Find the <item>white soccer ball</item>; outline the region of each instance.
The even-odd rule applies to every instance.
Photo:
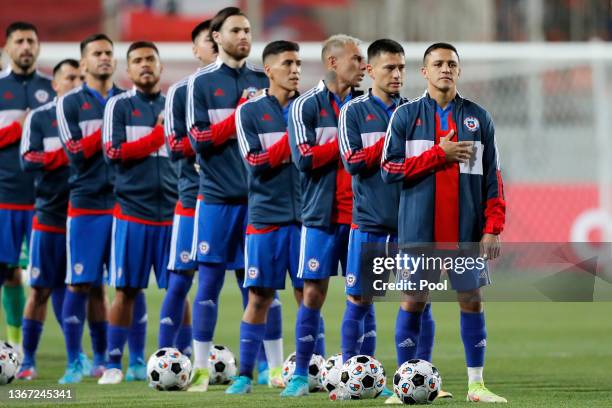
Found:
[[[0,385],[3,385],[11,383],[14,380],[15,376],[19,370],[21,363],[21,359],[19,354],[17,350],[11,345],[7,342],[2,341],[0,344]]]
[[[338,386],[340,381],[340,377],[342,366],[342,354],[338,352],[338,354],[331,356],[326,362],[321,372],[321,379],[322,387],[328,392],[335,390]]]
[[[321,372],[325,363],[325,359],[321,356],[314,353],[310,361],[308,369],[309,392],[314,392],[318,391],[322,388],[321,379]],[[296,356],[294,351],[287,358],[283,364],[281,376],[285,385],[288,384],[295,370],[296,364]]]
[[[442,381],[438,370],[430,363],[424,360],[416,359],[412,359],[402,364],[395,373],[393,379],[393,386],[395,394],[406,404],[427,404],[432,403],[438,394],[441,387]]]
[[[208,359],[210,376],[209,379],[209,384],[215,385],[216,384],[228,384],[236,374],[237,368],[235,357],[229,348],[222,345],[213,345],[210,350]]]
[[[191,370],[191,362],[188,358],[175,348],[168,348],[158,349],[149,359],[147,365],[147,375],[149,386],[161,391],[179,391],[184,390],[188,387]]]
[[[340,376],[340,386],[350,394],[351,399],[369,399],[376,398],[384,390],[386,383],[386,378],[384,369],[381,363],[372,357],[365,355],[358,355],[351,358],[343,364]]]

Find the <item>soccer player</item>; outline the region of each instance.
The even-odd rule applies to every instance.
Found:
[[[298,310],[296,325],[296,367],[293,377],[281,396],[300,396],[308,394],[308,366],[321,330],[321,310],[326,296],[330,276],[337,274],[339,262],[346,272],[346,258],[351,220],[352,196],[350,174],[344,170],[339,153],[337,131],[339,112],[343,105],[359,94],[354,88],[359,85],[364,76],[366,65],[359,47],[359,40],[345,35],[334,35],[324,42],[322,52],[322,58],[326,71],[325,79],[314,88],[300,96],[292,105],[289,114],[289,139],[294,163],[303,175],[303,199],[300,261],[297,275],[304,280],[304,299]]]
[[[249,173],[248,225],[246,239],[246,273],[244,286],[249,288],[249,300],[243,316],[240,328],[240,374],[226,391],[227,394],[243,394],[251,392],[252,374],[258,352],[263,342],[266,349],[270,371],[270,382],[275,386],[282,386],[281,372],[283,360],[282,346],[275,348],[268,345],[281,340],[266,340],[266,324],[268,311],[275,298],[275,290],[285,288],[285,275],[289,272],[296,295],[300,300],[303,283],[297,276],[297,265],[299,250],[301,199],[300,174],[291,162],[287,131],[287,116],[290,105],[298,94],[298,89],[301,67],[298,44],[287,41],[275,41],[268,44],[264,49],[262,58],[266,74],[270,81],[270,87],[260,96],[251,99],[237,108],[236,121],[240,150]]]
[[[105,292],[102,285],[104,271],[109,269],[112,212],[115,200],[113,194],[113,170],[105,164],[101,150],[101,130],[104,107],[109,97],[124,92],[114,85],[112,78],[116,63],[113,57],[113,43],[105,34],[94,34],[84,39],[80,44],[81,61],[80,65],[85,78],[84,84],[61,97],[57,103],[57,117],[61,142],[69,158],[71,167],[70,190],[67,225],[67,251],[66,282],[68,286],[63,307],[63,329],[68,360],[66,372],[61,381],[65,383],[80,382],[83,373],[97,377],[101,376],[104,369],[107,347],[107,309]],[[93,353],[93,366],[90,371],[79,365],[79,355],[86,313],[88,317]]]
[[[168,269],[170,270],[168,289],[161,307],[158,343],[158,348],[175,346],[184,354],[191,356],[192,331],[190,307],[187,301],[187,295],[191,287],[197,263],[190,258],[199,177],[195,167],[195,154],[187,136],[185,105],[188,77],[170,86],[166,99],[164,127],[171,161],[174,161],[178,176],[178,201],[175,209]],[[193,53],[203,66],[213,63],[216,57],[212,42],[209,38],[210,20],[206,20],[195,27],[192,31]],[[182,324],[176,324],[182,319]]]
[[[59,324],[62,325],[62,308],[65,290],[66,256],[66,218],[69,189],[68,180],[69,176],[68,159],[61,145],[56,117],[56,99],[31,111],[24,124],[20,150],[23,170],[35,173],[35,212],[30,250],[30,261],[28,266],[30,290],[28,296],[24,316],[25,335],[23,344],[24,358],[18,378],[30,380],[36,377],[36,366],[35,355],[39,344],[47,309],[47,299],[51,296],[54,311]],[[74,59],[61,60],[54,68],[52,85],[59,98],[80,84],[79,64]]]
[[[358,354],[374,355],[374,347],[364,350],[359,341],[364,335],[363,325],[367,313],[374,313],[372,299],[364,297],[360,273],[361,269],[362,244],[375,243],[384,245],[388,242],[397,242],[397,217],[400,195],[400,184],[385,184],[380,176],[380,163],[386,130],[391,116],[397,107],[406,101],[399,94],[405,78],[405,55],[401,44],[389,39],[381,39],[372,43],[367,49],[368,59],[367,71],[373,82],[367,94],[352,100],[341,110],[339,131],[340,151],[346,170],[353,175],[352,184],[354,194],[353,213],[353,223],[349,239],[346,285],[347,301],[342,326],[342,348],[344,361]],[[431,305],[427,304],[421,316],[421,330],[415,358],[431,361],[434,342],[435,324],[431,312]],[[396,346],[398,367],[406,361],[406,350],[417,345],[405,340],[404,331],[406,326],[404,309],[400,306],[396,322]],[[452,397],[450,393],[439,391],[439,396]]]
[[[36,62],[40,48],[36,26],[26,22],[14,22],[7,27],[5,49],[10,59],[10,66],[0,74],[0,242],[0,287],[4,281],[2,301],[7,321],[7,340],[17,348],[21,348],[22,338],[21,328],[25,301],[25,297],[19,264],[22,246],[29,246],[34,204],[34,183],[32,174],[23,172],[20,166],[19,141],[22,135],[22,126],[28,110],[35,108],[51,101],[55,93],[51,85],[51,79],[36,70]]]
[[[236,138],[235,111],[237,105],[258,90],[268,86],[268,80],[264,73],[255,69],[246,61],[251,49],[251,35],[249,19],[237,8],[229,7],[220,11],[212,20],[209,34],[213,40],[219,55],[215,63],[202,68],[189,78],[187,96],[187,129],[200,169],[200,183],[196,208],[196,217],[192,247],[192,258],[198,261],[198,288],[193,306],[194,366],[190,391],[206,391],[208,383],[208,355],[216,324],[218,301],[226,269],[237,270],[238,276],[244,277],[244,236],[246,228],[247,196],[246,171],[240,155]],[[274,313],[270,312],[268,324],[277,326],[272,332],[281,339],[280,302]],[[247,302],[244,291],[243,302]],[[267,381],[265,375],[259,376]]]
[[[435,43],[425,50],[421,72],[427,81],[427,90],[422,97],[399,107],[392,116],[386,136],[382,162],[382,178],[389,183],[401,182],[401,192],[399,214],[399,244],[436,242],[441,243],[459,243],[480,242],[482,255],[492,260],[499,255],[499,236],[505,223],[505,205],[498,153],[495,141],[493,122],[488,112],[475,103],[459,95],[456,87],[461,72],[458,52],[450,43]],[[480,288],[489,283],[488,270],[476,267],[461,274],[448,271],[453,287],[457,291],[461,315],[460,323],[468,374],[468,401],[481,402],[508,402],[503,398],[493,393],[484,386],[483,371],[487,335]],[[416,345],[419,338],[421,317],[425,303],[419,294],[408,294],[406,317],[406,335]]]
[[[155,272],[158,287],[167,288],[167,271],[173,214],[177,198],[177,177],[168,156],[163,129],[163,113],[165,98],[161,93],[160,78],[162,67],[156,46],[152,42],[140,41],[131,44],[127,52],[127,73],[134,85],[133,89],[110,99],[105,109],[103,131],[103,145],[105,157],[116,168],[115,193],[117,202],[114,214],[110,277],[110,284],[117,289],[110,311],[108,338],[109,357],[106,370],[97,384],[117,384],[122,381],[121,360],[133,317],[133,312],[138,294],[147,288],[151,269]]]

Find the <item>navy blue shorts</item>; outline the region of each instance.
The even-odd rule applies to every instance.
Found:
[[[302,226],[300,249],[300,261],[298,267],[298,277],[302,279],[318,280],[322,280],[338,274],[338,268],[340,263],[343,271],[346,271],[347,252],[350,229],[350,225],[342,224],[333,224],[327,228]]]
[[[94,286],[100,286],[110,267],[110,248],[113,216],[109,214],[99,215],[81,215],[67,218],[66,248],[67,252],[66,283],[71,285],[84,284],[90,284]]]
[[[110,285],[116,287],[147,288],[151,269],[155,274],[158,288],[167,288],[168,278],[168,263],[171,233],[172,226],[148,225],[116,218],[113,218],[113,235],[111,255]]]
[[[259,287],[279,289],[284,289],[287,272],[288,272],[294,288],[303,288],[303,281],[297,277],[300,245],[300,225],[294,225],[282,226],[271,232],[246,234],[245,265],[246,269],[244,287]]]
[[[354,296],[362,296],[362,291],[361,265],[362,255],[362,244],[382,244],[397,243],[397,234],[366,232],[357,229],[351,229],[349,239],[347,268],[345,280],[345,290],[346,294]]]
[[[227,270],[244,269],[244,252],[245,236],[247,225],[247,205],[239,204],[210,204],[198,199],[196,206],[196,210],[191,258],[200,263],[209,263],[224,264]]]
[[[48,288],[59,288],[64,286],[65,275],[66,271],[66,234],[61,232],[48,232],[35,229],[32,232],[29,255],[30,256],[27,271],[29,278],[29,285],[33,287]]]
[[[24,241],[29,245],[31,232],[32,228],[33,210],[22,210],[0,209],[0,263],[4,263],[10,265],[18,265],[22,248]]]

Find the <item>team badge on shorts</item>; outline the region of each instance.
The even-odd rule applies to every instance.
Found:
[[[353,274],[350,273],[346,275],[346,280],[345,278],[346,286],[348,287],[352,287],[355,285],[356,281],[356,276]]]
[[[319,268],[320,264],[319,261],[314,258],[311,258],[308,262],[308,269],[313,272],[316,272]]]
[[[48,101],[49,99],[49,94],[47,91],[40,89],[41,90],[37,90],[34,94],[34,96],[39,103],[43,103]]]
[[[475,132],[479,129],[480,125],[478,119],[472,116],[468,116],[463,122],[467,129],[471,132]]]
[[[190,261],[190,253],[186,251],[184,251],[180,253],[180,259],[182,263],[189,263]]]
[[[83,265],[82,263],[78,263],[74,265],[73,269],[75,273],[75,274],[80,275],[83,273]]]
[[[249,267],[247,271],[248,277],[251,279],[255,279],[258,275],[258,268],[254,267]]]
[[[40,275],[40,269],[36,267],[33,267],[31,270],[31,275],[33,279],[37,279]]]
[[[210,248],[208,242],[204,241],[201,241],[199,245],[199,249],[200,253],[205,255],[206,254],[208,253]]]

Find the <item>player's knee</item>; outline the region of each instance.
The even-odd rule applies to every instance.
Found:
[[[309,284],[304,286],[304,297],[303,302],[305,306],[314,309],[320,309],[325,301],[326,295],[326,290],[319,284]]]
[[[249,304],[257,310],[268,310],[274,299],[274,289],[255,287],[250,287],[249,290]]]
[[[52,291],[48,288],[32,287],[30,293],[30,298],[36,307],[40,307],[41,306],[46,305]]]
[[[399,303],[402,310],[413,313],[416,312],[422,312],[425,308],[427,303],[426,301],[416,300],[406,300]]]
[[[371,298],[367,298],[359,295],[347,295],[347,298],[351,303],[362,306],[367,306],[373,303]]]
[[[462,292],[458,292],[457,295],[461,310],[465,312],[476,313],[480,313],[483,309],[481,293],[479,289],[474,289],[476,290]]]
[[[85,294],[89,293],[90,291],[91,286],[88,284],[77,284],[73,285],[68,285],[68,290],[74,293]]]

